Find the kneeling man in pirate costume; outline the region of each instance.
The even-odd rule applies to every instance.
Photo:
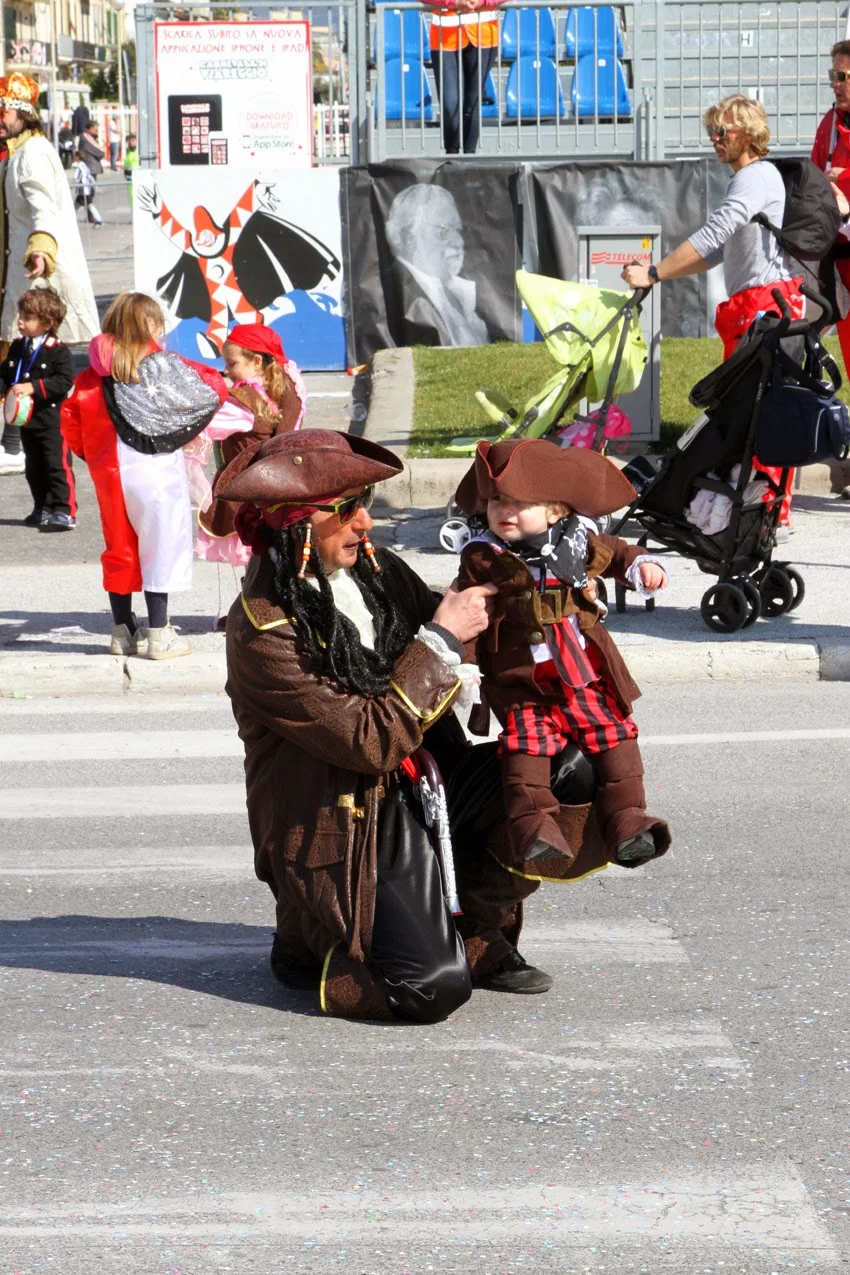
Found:
[[[623,507],[635,497],[631,486],[612,462],[592,451],[560,448],[544,439],[479,444],[474,464],[461,483],[455,499],[465,514],[484,518],[487,527],[461,553],[460,589],[487,583],[497,586],[489,628],[468,648],[481,668],[483,693],[503,728],[499,748],[508,837],[507,872],[533,881],[565,878],[582,846],[569,843],[557,819],[559,803],[550,786],[551,759],[573,743],[591,759],[596,776],[595,815],[610,860],[631,867],[664,853],[671,842],[667,823],[646,813],[641,757],[630,707],[640,693],[602,620],[607,608],[597,599],[597,577],[613,577],[649,596],[667,587],[664,566],[635,546],[589,529],[587,522]],[[524,990],[545,991],[552,983],[546,974]],[[493,974],[497,990],[505,970]]]

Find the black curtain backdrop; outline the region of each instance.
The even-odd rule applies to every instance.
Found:
[[[524,174],[524,204],[527,221],[530,269],[545,275],[574,280],[579,278],[577,226],[658,225],[662,227],[661,256],[665,255],[705,223],[707,212],[707,160],[691,162],[661,163],[622,162],[527,165]],[[705,275],[664,283],[661,293],[661,319],[663,335],[695,337],[710,335],[706,319],[706,294]]]
[[[521,341],[521,310],[514,273],[522,267],[521,211],[518,205],[520,165],[510,164],[404,161],[341,170],[341,204],[344,250],[344,297],[349,364],[366,362],[377,349],[414,344],[446,345],[479,344],[489,341]],[[413,186],[439,188],[444,194],[437,196],[420,190],[402,201],[391,215],[395,198]],[[417,241],[399,250],[398,233],[414,236]],[[396,225],[395,245],[387,232],[388,219]],[[405,263],[417,253],[414,274]],[[448,297],[440,289],[447,285]]]
[[[349,365],[365,362],[380,348],[418,344],[444,345],[522,340],[521,308],[514,283],[517,268],[565,279],[579,279],[577,226],[658,225],[662,227],[661,254],[665,255],[697,229],[721,199],[731,173],[709,158],[692,161],[641,163],[619,161],[536,164],[399,161],[341,170],[346,331]],[[725,297],[720,271],[663,284],[661,316],[663,336],[713,336],[713,306]],[[418,194],[403,201],[408,234],[418,225],[419,275],[399,260],[398,216],[390,214],[395,198],[412,186],[441,188],[449,198]],[[468,316],[447,324],[444,313],[455,308],[437,288],[421,278],[423,269],[448,283],[449,292]],[[419,223],[410,218],[418,205]],[[455,266],[445,264],[454,253]]]

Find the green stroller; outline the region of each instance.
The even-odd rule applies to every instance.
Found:
[[[517,437],[540,438],[553,435],[574,420],[582,398],[602,405],[590,418],[583,418],[585,435],[578,445],[602,448],[614,397],[637,389],[649,354],[639,323],[640,304],[646,291],[621,292],[518,271],[516,275],[519,292],[543,336],[549,351],[560,367],[521,411],[495,390],[479,390],[474,397],[497,429],[484,437],[493,442]],[[445,521],[439,531],[439,543],[446,551],[458,553],[470,537],[469,527],[451,499],[447,505]],[[453,457],[472,457],[482,436],[455,438],[446,450]]]
[[[572,420],[583,397],[609,406],[615,395],[629,393],[638,387],[649,355],[639,324],[639,305],[644,293],[612,291],[591,284],[567,282],[518,270],[516,277],[519,292],[560,368],[520,410],[495,390],[479,390],[474,397],[497,429],[483,436],[494,442],[516,437],[541,438]],[[446,449],[450,456],[472,457],[481,436],[453,439]]]

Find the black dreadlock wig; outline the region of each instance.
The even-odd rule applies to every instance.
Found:
[[[306,521],[286,529],[266,532],[274,566],[274,579],[279,602],[286,615],[295,622],[297,634],[323,674],[341,682],[357,694],[382,695],[389,691],[392,665],[412,639],[412,630],[387,596],[383,576],[375,573],[361,548],[352,571],[374,623],[375,650],[365,647],[353,622],[338,610],[320,557],[314,544],[308,565],[319,587],[297,577],[306,536]]]

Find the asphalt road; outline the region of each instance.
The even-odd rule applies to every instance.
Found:
[[[731,686],[657,689],[640,706],[651,808],[671,818],[676,844],[664,862],[636,873],[613,869],[573,886],[544,888],[529,904],[522,952],[557,977],[550,995],[526,999],[480,991],[450,1022],[431,1028],[354,1024],[321,1017],[308,999],[274,984],[266,966],[274,912],[271,896],[252,876],[239,753],[226,701],[0,701],[0,952],[6,1028],[0,1070],[3,1193],[0,1199],[0,1269],[22,1275],[53,1270],[72,1275],[206,1275],[212,1272],[521,1275],[549,1272],[748,1275],[845,1269],[850,1255],[848,1214],[847,805],[842,777],[850,740],[850,686],[824,684],[775,692]]]

